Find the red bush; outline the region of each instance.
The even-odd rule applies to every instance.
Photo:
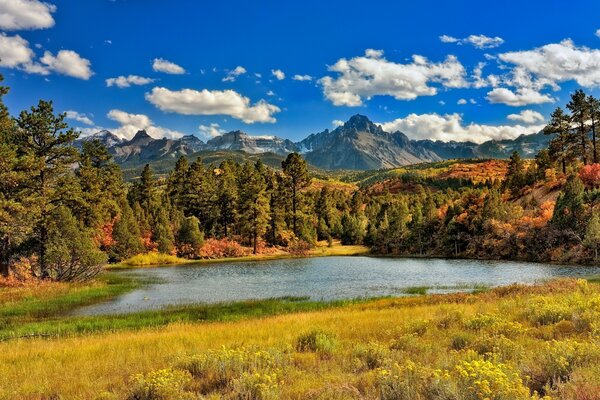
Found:
[[[200,257],[205,258],[239,257],[244,256],[249,254],[249,250],[241,246],[238,242],[227,239],[207,239],[199,252]]]
[[[600,187],[600,163],[595,163],[597,164],[586,165],[580,170],[579,175],[580,178],[586,186],[596,188]]]

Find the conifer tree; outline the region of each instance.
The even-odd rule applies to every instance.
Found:
[[[571,160],[573,155],[572,146],[573,148],[573,136],[570,130],[570,119],[559,106],[553,111],[549,124],[545,126],[543,132],[548,135],[555,134],[554,138],[550,140],[549,150],[550,156],[559,160],[561,164],[563,174],[566,174],[566,170],[567,162]]]
[[[578,135],[578,139],[581,145],[580,154],[583,164],[587,165],[588,156],[587,145],[589,140],[588,137],[588,126],[587,121],[590,119],[589,106],[585,93],[581,89],[577,90],[571,95],[571,99],[566,107],[571,111],[571,122],[577,127]]]
[[[600,161],[597,149],[597,129],[600,122],[600,100],[590,95],[587,98],[588,108],[589,106],[589,112],[591,123],[592,138],[593,158],[593,163],[597,163]]]
[[[178,251],[180,256],[193,257],[197,256],[204,242],[204,236],[200,229],[200,224],[198,219],[194,216],[190,216],[183,219],[177,235],[177,241]]]
[[[37,245],[41,274],[44,279],[50,276],[47,267],[48,228],[51,222],[51,216],[55,208],[59,205],[60,189],[60,181],[69,171],[69,167],[77,161],[78,153],[73,144],[78,135],[65,122],[65,114],[54,115],[52,102],[48,102],[41,100],[37,106],[33,107],[28,111],[21,112],[17,122],[17,131],[16,140],[19,153],[25,157],[30,157],[35,167],[32,171],[30,187],[37,207],[28,211],[37,215],[35,225]]]
[[[113,231],[112,231],[114,243],[110,250],[111,259],[115,261],[120,261],[131,257],[144,251],[138,222],[135,217],[133,211],[126,200],[120,200],[120,214],[117,218],[113,226]]]
[[[249,237],[253,247],[253,253],[257,255],[257,246],[259,238],[265,233],[268,225],[269,209],[269,200],[266,193],[267,187],[263,177],[260,172],[262,168],[261,164],[256,165],[246,162],[243,166],[240,172],[239,214],[240,218],[240,230],[243,238]]]
[[[217,179],[218,184],[217,191],[217,202],[219,210],[219,219],[222,235],[225,237],[229,237],[234,234],[233,230],[237,221],[238,217],[237,209],[239,198],[237,182],[237,169],[234,163],[230,160],[223,161],[219,167],[220,173]]]
[[[584,186],[580,179],[575,175],[570,175],[556,202],[552,220],[553,225],[562,230],[570,230],[574,232],[580,232],[584,209]]]
[[[306,161],[297,153],[290,153],[282,163],[282,168],[284,173],[289,179],[289,184],[291,193],[292,213],[292,227],[295,235],[300,236],[298,225],[298,217],[300,212],[301,202],[301,190],[307,187],[310,183],[310,179]]]

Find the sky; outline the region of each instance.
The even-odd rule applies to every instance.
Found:
[[[565,105],[571,92],[580,87],[588,93],[600,97],[600,3],[596,1],[408,1],[308,0],[300,1],[86,0],[0,0],[0,71],[11,91],[4,100],[14,115],[42,100],[53,100],[57,112],[67,112],[68,122],[85,135],[105,128],[127,139],[143,128],[153,137],[175,137],[192,134],[204,140],[237,129],[256,135],[275,135],[296,141],[327,128],[332,129],[356,113],[363,114],[389,131],[401,130],[413,139],[481,141],[510,138],[541,130],[554,108]]]

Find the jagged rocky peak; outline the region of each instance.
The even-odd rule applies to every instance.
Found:
[[[131,140],[132,141],[136,141],[148,139],[152,139],[152,137],[145,131],[147,130],[139,130],[134,136]]]
[[[383,131],[380,126],[376,125],[366,116],[360,114],[356,114],[349,119],[342,127],[345,130],[351,130],[359,132],[379,133]]]

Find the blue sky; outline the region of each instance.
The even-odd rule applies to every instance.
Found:
[[[600,95],[600,3],[591,1],[509,1],[497,2],[463,1],[246,1],[204,2],[188,0],[46,0],[0,0],[0,70],[12,91],[5,101],[14,114],[44,98],[54,100],[57,111],[69,111],[70,123],[87,133],[106,128],[128,138],[142,127],[155,137],[194,134],[204,139],[237,128],[252,134],[273,134],[296,141],[361,112],[390,130],[400,129],[413,138],[483,141],[492,138],[507,138],[539,130],[554,107],[564,105],[571,91],[582,86],[589,94]]]

